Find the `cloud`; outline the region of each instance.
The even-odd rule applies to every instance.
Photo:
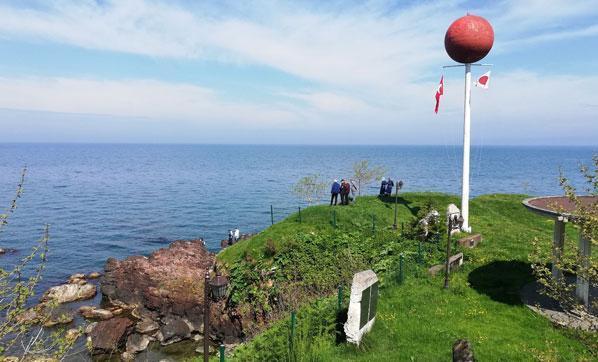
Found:
[[[163,59],[208,60],[229,65],[248,64],[272,68],[309,81],[309,86],[296,86],[266,91],[268,99],[260,102],[233,99],[215,86],[208,88],[200,85],[141,79],[99,80],[93,77],[65,78],[5,77],[0,85],[0,107],[35,111],[100,114],[122,117],[143,117],[149,119],[178,120],[217,127],[218,123],[229,122],[233,127],[328,133],[344,125],[355,133],[354,142],[367,135],[366,143],[441,143],[444,135],[459,126],[462,104],[462,79],[447,77],[447,94],[441,106],[442,116],[433,116],[433,92],[441,66],[448,61],[442,45],[445,30],[452,20],[464,14],[463,1],[433,1],[397,6],[394,2],[380,1],[352,3],[255,2],[177,3],[158,1],[131,0],[127,1],[51,1],[38,8],[0,5],[0,37],[20,41],[55,42],[88,49],[135,54]],[[595,137],[597,130],[587,104],[596,103],[591,97],[597,78],[571,75],[540,75],[524,70],[503,70],[494,71],[492,89],[484,94],[475,90],[474,116],[489,125],[489,137],[496,143],[518,139],[520,130],[531,133],[534,127],[548,124],[557,129],[564,127],[562,118],[572,119],[567,125]],[[587,19],[598,13],[594,1],[509,1],[491,3],[471,11],[492,19],[498,37],[495,51],[505,53],[539,43],[596,35],[596,25]],[[400,128],[401,139],[387,131]],[[573,22],[580,25],[573,29],[562,27]]]
[[[237,102],[225,102],[212,90],[189,84],[168,83],[151,80],[103,80],[68,78],[30,78],[0,78],[0,90],[5,96],[0,99],[0,108],[49,112],[103,115],[113,117],[138,117],[157,120],[177,119],[206,124],[217,124],[222,121],[234,121],[237,126],[268,127],[286,127],[298,119],[293,113],[282,107],[276,107]]]

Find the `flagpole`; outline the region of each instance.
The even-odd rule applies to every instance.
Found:
[[[462,230],[466,232],[470,232],[471,228],[469,224],[469,189],[470,167],[470,134],[471,112],[471,64],[467,63],[465,66],[465,84],[464,117],[463,146],[462,194],[461,213],[464,220],[462,226]]]

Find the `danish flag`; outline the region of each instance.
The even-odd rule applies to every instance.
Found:
[[[438,112],[440,100],[440,98],[443,94],[443,76],[442,76],[436,91],[435,98],[436,100],[435,111],[436,115]]]
[[[480,87],[484,89],[488,89],[489,82],[490,78],[490,71],[488,71],[488,72],[479,77],[475,83],[475,86]]]

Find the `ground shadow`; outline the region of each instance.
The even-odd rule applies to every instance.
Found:
[[[521,288],[526,284],[534,280],[530,264],[517,260],[509,260],[507,261],[495,261],[475,269],[468,275],[468,281],[472,288],[479,292],[487,295],[495,301],[512,305],[522,305],[520,294]]]
[[[344,331],[344,325],[347,320],[348,316],[348,308],[342,308],[342,309],[338,311],[336,316],[335,323],[335,327],[336,343],[337,345],[345,342],[346,340],[346,335]]]
[[[395,195],[379,195],[378,198],[382,201],[388,204],[393,204],[396,202],[400,205],[401,205],[407,208],[413,216],[417,216],[418,213],[421,207],[417,206],[411,207],[412,202],[407,200],[402,197],[399,196],[395,201]]]

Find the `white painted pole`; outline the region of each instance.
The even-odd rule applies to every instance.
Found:
[[[471,110],[471,64],[465,64],[465,86],[464,109],[464,121],[463,144],[463,153],[462,196],[461,211],[464,221],[462,227],[462,231],[470,232],[471,228],[469,224],[469,183],[470,161],[470,132]]]

